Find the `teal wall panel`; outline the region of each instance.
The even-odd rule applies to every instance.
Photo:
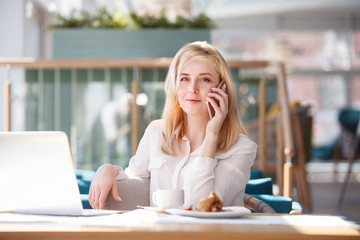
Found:
[[[206,41],[210,42],[210,31],[201,29],[152,29],[130,30],[108,29],[55,29],[53,37],[53,58],[58,59],[116,59],[120,58],[125,59],[153,58],[164,57],[173,57],[180,48],[186,43],[196,41]]]

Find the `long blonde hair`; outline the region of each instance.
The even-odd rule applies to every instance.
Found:
[[[235,88],[231,76],[230,71],[222,55],[217,51],[215,47],[205,42],[195,42],[184,45],[177,53],[170,64],[165,83],[166,100],[162,116],[165,122],[165,128],[163,132],[163,137],[162,152],[165,154],[174,156],[176,153],[174,143],[176,139],[181,152],[181,140],[185,134],[186,122],[186,113],[180,108],[179,101],[177,97],[177,91],[180,78],[179,76],[181,68],[191,60],[195,58],[205,58],[210,61],[214,62],[215,71],[219,74],[220,78],[226,85],[226,89],[228,96],[228,113],[221,128],[217,142],[217,151],[224,152],[234,145],[238,139],[240,133],[246,134],[246,130],[243,126],[239,117],[237,106]]]

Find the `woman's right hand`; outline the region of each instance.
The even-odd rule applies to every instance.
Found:
[[[120,202],[121,200],[118,193],[116,177],[118,173],[121,168],[110,164],[105,164],[99,167],[93,179],[90,187],[89,196],[89,201],[92,208],[97,209],[104,209],[106,200],[109,193],[111,190],[112,195],[115,200]]]

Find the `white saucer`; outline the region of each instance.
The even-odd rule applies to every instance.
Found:
[[[238,206],[234,206],[230,207],[223,207],[223,211],[219,212],[200,212],[192,210],[188,210],[173,208],[164,210],[167,212],[167,213],[177,215],[194,217],[201,218],[235,218],[243,216],[243,215],[251,213],[252,212],[248,209],[244,207]]]

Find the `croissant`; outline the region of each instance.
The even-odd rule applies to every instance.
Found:
[[[213,190],[209,195],[209,197],[201,199],[198,203],[195,210],[201,212],[217,212],[222,211],[223,203],[220,199],[215,193]]]

